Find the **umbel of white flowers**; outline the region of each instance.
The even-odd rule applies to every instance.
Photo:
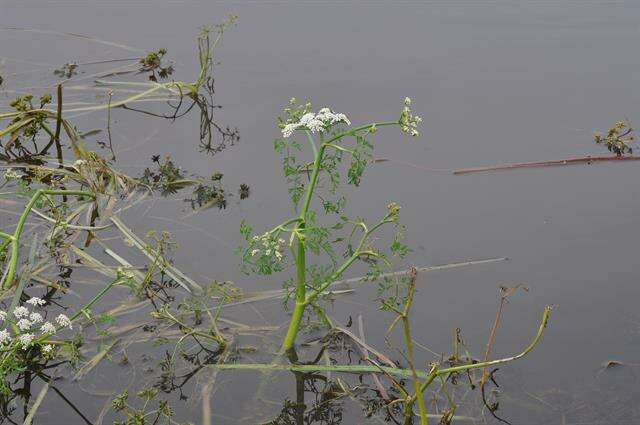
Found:
[[[261,236],[254,236],[253,241],[263,246],[263,249],[253,249],[250,254],[254,257],[257,255],[264,255],[269,256],[273,255],[279,261],[281,261],[283,257],[283,244],[286,242],[282,239],[275,239],[270,232],[266,232]]]
[[[287,139],[298,129],[308,130],[312,133],[316,133],[324,131],[336,124],[343,123],[349,126],[351,122],[344,113],[336,113],[327,107],[321,109],[316,113],[310,112],[306,113],[296,122],[287,123],[282,129],[282,136]],[[422,121],[421,117],[413,114],[411,107],[411,99],[407,96],[404,100],[404,104],[399,121],[400,127],[403,132],[415,137],[419,136],[420,134],[417,128]]]
[[[3,346],[9,345],[15,341],[20,345],[22,349],[27,349],[36,338],[36,332],[40,332],[41,335],[54,335],[59,329],[66,328],[72,329],[72,324],[70,319],[64,314],[59,314],[55,319],[55,325],[49,321],[45,321],[41,313],[29,310],[27,306],[23,305],[15,308],[11,315],[15,320],[15,325],[18,331],[16,335],[12,335],[6,328],[0,331],[0,345]],[[26,304],[35,308],[39,308],[45,305],[46,301],[37,297],[33,297],[26,301]],[[9,314],[7,312],[0,310],[0,322],[7,322]],[[53,346],[46,344],[41,349],[43,353],[48,354],[53,350]]]
[[[351,125],[350,121],[345,114],[339,113],[335,113],[326,107],[321,109],[316,113],[310,112],[303,115],[298,122],[286,124],[282,130],[283,137],[287,138],[291,136],[296,129],[305,129],[315,133],[323,131],[336,123],[343,123],[347,125]]]

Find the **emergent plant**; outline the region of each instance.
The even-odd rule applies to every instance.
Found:
[[[307,308],[312,306],[326,323],[327,318],[317,306],[318,299],[329,294],[329,287],[358,260],[363,260],[372,267],[372,277],[380,273],[380,266],[390,265],[388,256],[373,245],[373,235],[386,225],[394,225],[397,232],[388,250],[392,254],[403,256],[409,249],[401,243],[404,228],[398,224],[400,207],[395,203],[389,203],[386,213],[373,226],[360,218],[351,219],[344,214],[346,198],[337,193],[344,180],[349,184],[359,186],[366,167],[373,159],[373,144],[367,139],[381,127],[394,126],[414,138],[419,135],[418,126],[422,119],[411,111],[411,99],[406,98],[398,119],[353,126],[345,114],[337,113],[326,107],[312,113],[310,102],[300,106],[293,98],[278,123],[283,138],[275,139],[275,150],[283,155],[283,171],[289,185],[289,193],[294,206],[295,215],[263,234],[254,236],[251,227],[243,222],[240,230],[248,244],[241,251],[244,271],[267,275],[285,270],[287,264],[284,247],[288,245],[296,272],[290,293],[295,295],[295,303],[288,330],[282,344],[282,351],[291,354]],[[298,134],[306,139],[314,159],[309,163],[301,161],[297,156],[305,151],[297,139]],[[333,247],[344,245],[344,261],[339,261]],[[319,200],[324,212],[322,220],[313,206],[313,200]],[[350,157],[351,161],[345,174],[339,165],[345,157]],[[310,254],[320,259],[319,264],[311,263]],[[335,221],[332,225],[323,224],[333,217]]]

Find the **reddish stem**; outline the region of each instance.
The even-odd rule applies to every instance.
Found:
[[[561,166],[578,164],[583,163],[601,162],[608,161],[633,161],[640,160],[640,156],[633,156],[590,156],[557,160],[535,162],[517,163],[494,166],[488,167],[472,168],[456,170],[452,173],[455,175],[462,175],[476,173],[505,170],[521,168],[529,168],[553,166]]]

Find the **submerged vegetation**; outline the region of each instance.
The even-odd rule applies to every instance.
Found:
[[[197,213],[214,207],[225,210],[233,196],[241,201],[249,197],[253,186],[243,182],[237,189],[229,189],[221,172],[198,174],[180,166],[170,155],[149,154],[150,163],[136,175],[120,171],[112,138],[112,110],[174,121],[192,112],[199,115],[199,150],[213,155],[239,141],[238,131],[214,120],[214,53],[226,30],[236,21],[232,16],[226,23],[202,29],[197,39],[199,71],[193,82],[173,80],[179,70],[163,48],[126,60],[127,67],[99,75],[90,89],[102,92],[99,103],[67,106],[65,84],[80,75],[83,63],[71,62],[56,70],[55,94],[19,94],[0,115],[0,158],[4,174],[1,195],[14,222],[4,221],[0,236],[1,295],[0,326],[0,415],[10,423],[34,423],[45,397],[54,393],[77,415],[79,423],[152,424],[186,424],[183,402],[202,402],[201,424],[212,425],[211,396],[223,390],[219,375],[251,372],[253,398],[247,420],[267,424],[338,424],[346,420],[344,403],[353,402],[366,420],[398,424],[486,423],[488,417],[505,422],[500,410],[505,402],[498,388],[496,367],[522,359],[540,344],[552,309],[546,306],[528,344],[517,354],[491,359],[506,300],[520,287],[501,288],[498,310],[482,357],[474,356],[460,329],[454,329],[451,353],[433,352],[415,340],[415,311],[424,307],[416,302],[421,293],[420,277],[425,272],[506,260],[499,258],[429,267],[401,269],[411,249],[406,243],[400,205],[382,193],[384,207],[378,212],[351,210],[349,186],[360,187],[375,160],[374,149],[395,128],[407,138],[420,139],[422,118],[414,113],[410,97],[399,103],[399,112],[387,120],[355,124],[343,113],[291,99],[276,122],[280,137],[275,139],[292,211],[273,227],[258,230],[243,219],[239,230],[243,243],[237,250],[241,271],[284,283],[282,289],[248,292],[226,279],[193,279],[178,266],[179,246],[169,231],[150,231],[139,237],[137,226],[126,224],[146,202],[160,196],[177,198]],[[373,301],[387,324],[384,349],[366,342],[363,318],[353,315],[345,327],[331,314],[330,303],[366,284],[376,289]],[[102,365],[115,375],[125,368],[126,382],[115,380],[95,421],[63,394],[65,374],[73,386]],[[632,158],[633,129],[623,121],[594,140],[620,158]],[[274,374],[284,374],[294,379],[295,397],[272,402],[270,391]],[[89,139],[103,130],[82,132],[78,122],[83,115],[105,113],[107,141]],[[286,326],[270,325],[256,304],[274,300],[283,307]],[[248,307],[261,318],[257,326],[227,312]],[[109,149],[106,159],[91,145]],[[140,105],[163,105],[163,112]],[[432,352],[428,361],[417,348]]]

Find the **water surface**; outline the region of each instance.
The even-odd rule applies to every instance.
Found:
[[[417,340],[439,352],[449,352],[453,328],[462,327],[466,341],[479,357],[485,344],[497,304],[499,285],[526,284],[530,292],[517,294],[508,305],[494,354],[517,353],[534,333],[543,306],[557,304],[542,344],[528,358],[500,369],[502,389],[514,399],[500,413],[514,424],[577,423],[584,413],[591,424],[636,424],[628,410],[640,400],[633,367],[611,380],[599,373],[602,362],[612,359],[637,364],[640,353],[637,250],[640,202],[637,164],[604,164],[525,170],[467,176],[452,176],[452,169],[502,163],[564,158],[602,152],[591,140],[591,134],[626,116],[634,122],[640,100],[637,46],[640,34],[640,5],[631,1],[599,2],[407,1],[211,2],[207,1],[141,2],[1,1],[0,25],[87,34],[147,51],[164,46],[175,60],[181,77],[196,73],[193,39],[199,25],[218,22],[231,13],[239,15],[238,26],[228,33],[218,53],[216,99],[223,107],[217,119],[239,129],[241,142],[213,157],[199,153],[197,116],[173,124],[116,111],[116,149],[123,153],[118,165],[133,174],[148,165],[151,154],[167,154],[202,175],[219,169],[232,187],[246,181],[253,193],[244,203],[231,202],[226,210],[211,210],[185,218],[185,207],[180,201],[158,200],[154,209],[131,214],[127,221],[141,233],[150,228],[170,229],[182,245],[175,262],[199,279],[230,279],[247,291],[277,288],[280,283],[243,276],[232,250],[241,242],[237,229],[243,217],[262,230],[290,213],[272,139],[278,135],[274,119],[291,96],[346,112],[355,123],[395,115],[405,95],[414,98],[414,110],[425,118],[424,136],[415,142],[404,139],[395,132],[381,132],[376,138],[376,155],[394,160],[371,167],[360,190],[349,192],[350,209],[358,213],[382,210],[390,199],[400,203],[413,252],[404,265],[428,265],[491,257],[509,257],[509,261],[421,275],[413,319]],[[0,36],[0,74],[29,71],[6,80],[21,87],[51,84],[51,70],[68,61],[89,61],[137,53],[52,35],[4,30]],[[223,375],[224,386],[214,394],[211,405],[218,424],[262,422],[296,394],[292,375],[277,375],[271,382],[268,402],[256,407],[253,391],[256,375],[244,373]],[[368,344],[384,347],[382,331],[390,318],[378,313],[372,290],[338,299],[329,314],[344,323],[350,315],[364,314]],[[42,407],[41,424],[82,423],[52,396]],[[70,385],[66,388],[90,418],[96,418],[106,398]],[[280,325],[286,320],[275,301],[244,321]],[[200,403],[194,398],[175,406],[181,420],[200,421]],[[342,423],[366,423],[357,405],[346,405]],[[95,374],[89,388],[109,388],[112,374]],[[423,362],[430,359],[428,352],[420,352]],[[582,406],[564,417],[561,412]],[[0,94],[7,101],[14,93]]]

